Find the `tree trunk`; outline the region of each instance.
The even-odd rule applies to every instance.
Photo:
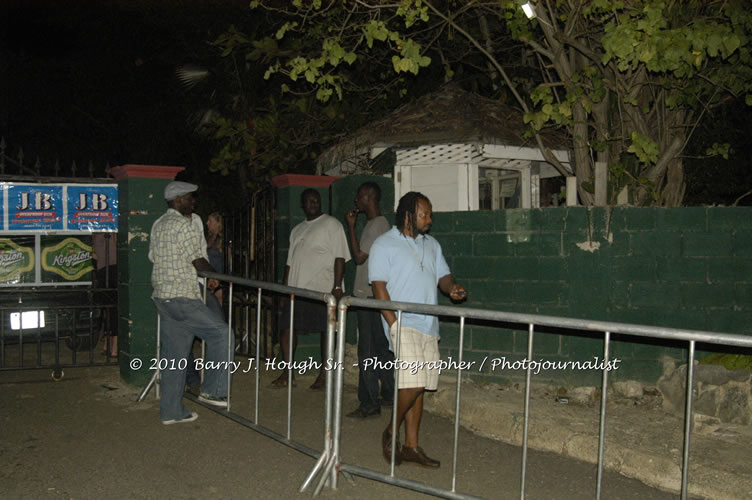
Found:
[[[594,201],[593,193],[583,188],[583,183],[588,183],[592,186],[594,180],[593,175],[593,167],[590,162],[588,140],[588,128],[587,115],[585,110],[579,102],[573,104],[573,115],[574,123],[572,127],[573,147],[574,154],[575,172],[577,179],[577,190],[582,204],[586,206],[592,206]]]
[[[686,184],[684,180],[683,167],[683,162],[679,159],[674,159],[670,164],[667,170],[666,179],[666,184],[663,190],[660,202],[662,206],[673,207],[681,206],[686,189]]]

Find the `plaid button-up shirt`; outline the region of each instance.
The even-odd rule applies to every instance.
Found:
[[[153,297],[162,299],[179,298],[201,299],[196,270],[192,263],[197,259],[202,257],[199,233],[194,230],[190,219],[186,218],[175,209],[171,208],[154,223],[151,231],[149,257],[154,264],[152,274]]]

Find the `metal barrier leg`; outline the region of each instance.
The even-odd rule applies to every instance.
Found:
[[[333,431],[331,446],[331,452],[336,468],[331,469],[331,487],[336,490],[337,484],[337,470],[340,464],[340,454],[342,411],[342,405],[344,381],[344,356],[345,346],[347,305],[343,304],[339,309],[338,323],[339,335],[337,341],[337,370],[336,385],[334,388],[337,397],[333,399],[333,413],[332,417]]]
[[[600,420],[599,438],[598,461],[596,492],[596,498],[600,500],[602,491],[602,483],[604,463],[605,431],[606,417],[608,372],[607,368],[609,360],[610,336],[610,332],[606,330],[604,338],[604,365],[602,377]]]
[[[288,344],[287,355],[288,366],[287,379],[287,418],[286,437],[289,441],[291,437],[292,398],[293,378],[292,364],[293,362],[293,346],[295,342],[294,324],[295,294],[290,294],[290,311]],[[281,346],[280,353],[283,347]]]
[[[323,469],[322,476],[314,492],[314,496],[318,494],[328,478],[332,487],[336,489],[336,466],[339,462],[338,454],[333,451],[338,447],[339,437],[339,430],[341,419],[341,400],[343,380],[344,352],[344,342],[346,327],[346,305],[340,305],[339,319],[337,323],[337,303],[333,296],[327,305],[328,310],[327,337],[326,353],[327,359],[321,362],[326,363],[335,358],[335,336],[337,340],[337,360],[333,367],[337,370],[335,379],[335,375],[331,369],[326,369],[326,385],[324,425],[324,441],[322,453],[314,467],[308,475],[299,489],[301,493],[309,486],[319,471]],[[338,331],[338,335],[334,335]]]
[[[227,355],[228,366],[234,359],[234,336],[232,324],[232,313],[228,317],[228,347]],[[226,410],[227,412],[231,411],[232,370],[228,369],[227,372],[227,403]],[[229,286],[228,300],[232,303],[233,299],[233,283],[230,281]]]
[[[689,458],[690,454],[690,441],[692,425],[693,386],[694,371],[695,340],[689,341],[689,347],[687,371],[686,401],[685,412],[684,445],[682,460],[681,497],[682,500],[686,500],[688,493]]]
[[[456,396],[455,413],[454,436],[453,446],[452,469],[452,492],[456,492],[456,479],[458,447],[458,442],[460,419],[461,387],[461,370],[458,368],[457,371]],[[460,316],[460,334],[459,341],[458,366],[461,368],[463,359],[465,318]]]
[[[529,363],[526,375],[525,395],[524,404],[523,431],[522,456],[521,475],[520,498],[525,499],[526,474],[527,454],[528,449],[529,417],[531,389],[531,383],[532,367]],[[531,361],[533,354],[534,325],[529,323],[528,340],[528,346],[527,359]]]
[[[390,471],[390,476],[394,477],[395,468],[396,448],[396,443],[399,432],[399,427],[397,419],[399,384],[399,370],[397,370],[395,365],[395,374],[394,372],[395,385],[392,418],[392,431],[391,448]],[[400,359],[401,328],[402,322],[402,310],[397,310],[397,327],[395,343],[393,350],[395,354],[395,361]]]
[[[155,389],[155,396],[158,400],[160,396],[159,384],[160,380],[160,370],[156,369],[149,382],[137,398],[137,402],[143,401],[150,390],[153,386]],[[157,328],[156,351],[156,359],[160,360],[161,334],[161,318],[159,314],[157,316]]]
[[[259,415],[259,403],[260,381],[260,370],[259,366],[260,360],[260,341],[261,329],[262,307],[262,288],[259,287],[257,293],[257,305],[256,328],[256,343],[255,362],[256,366],[255,377],[255,395],[254,418],[254,424],[258,425]]]
[[[155,370],[155,372],[148,383],[142,391],[138,397],[137,402],[143,401],[148,393],[151,389],[157,382],[158,377],[159,373],[159,370]]]
[[[299,492],[302,493],[306,490],[316,476],[320,469],[324,467],[324,463],[327,462],[329,455],[324,451],[320,456],[313,468],[307,476],[299,489]],[[326,477],[326,473],[324,473],[322,477]]]

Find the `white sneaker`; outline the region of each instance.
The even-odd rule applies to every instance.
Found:
[[[190,412],[187,416],[181,419],[162,420],[162,424],[167,425],[169,425],[179,423],[185,423],[194,421],[198,418],[198,414],[195,412]]]
[[[200,393],[196,400],[215,406],[226,408],[228,406],[226,397],[213,396],[207,393]]]

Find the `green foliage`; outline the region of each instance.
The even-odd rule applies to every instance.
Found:
[[[627,148],[627,152],[635,154],[636,156],[642,164],[647,165],[655,163],[658,159],[659,151],[658,146],[651,138],[634,131],[631,135],[631,145]]]
[[[303,77],[306,83],[313,86],[318,99],[325,103],[334,94],[342,100],[344,88],[351,82],[342,72],[341,64],[353,65],[368,52],[375,51],[379,58],[391,52],[390,60],[393,71],[398,74],[405,72],[417,75],[420,69],[430,65],[432,59],[423,53],[424,48],[421,43],[399,30],[409,30],[429,20],[429,10],[422,0],[401,0],[396,7],[384,5],[383,9],[393,9],[394,16],[385,21],[378,16],[352,15],[355,9],[344,2],[335,2],[322,7],[321,2],[306,3],[302,2],[293,3],[293,9],[284,12],[289,18],[276,33],[276,39],[281,40],[293,33],[301,40],[305,49],[285,61],[279,59],[268,66],[263,77],[269,79],[278,74],[284,75],[294,82]],[[272,5],[267,6],[265,2],[254,2],[253,8],[264,7],[277,12]],[[335,36],[321,37],[323,31],[335,34]],[[371,9],[378,12],[382,7],[378,3]],[[378,50],[374,44],[384,44]],[[403,24],[395,23],[396,19],[401,19]],[[367,48],[361,57],[357,54]],[[367,65],[367,57],[361,61]],[[336,29],[337,23],[343,23]]]
[[[516,37],[530,46],[559,77],[565,89],[554,93],[539,88],[530,93],[530,100],[536,108],[525,115],[525,121],[538,131],[549,127],[574,126],[569,110],[578,106],[588,119],[590,137],[570,135],[578,148],[587,147],[594,158],[596,152],[609,159],[613,188],[629,185],[637,193],[641,192],[655,203],[668,202],[661,197],[667,181],[660,169],[676,157],[659,162],[675,136],[682,140],[690,134],[692,123],[729,96],[744,95],[748,105],[752,105],[752,62],[751,53],[752,15],[743,2],[713,2],[645,0],[618,2],[607,0],[592,0],[576,5],[564,2],[548,3],[550,11],[538,5],[539,19],[529,21],[521,16],[516,1],[506,5],[506,20]],[[727,146],[714,145],[707,153],[728,157]],[[625,153],[637,161],[625,163]],[[608,97],[607,106],[595,107]],[[570,28],[563,33],[564,21]],[[668,203],[681,201],[673,198]]]
[[[420,55],[420,45],[409,39],[408,39],[401,43],[401,49],[400,53],[403,57],[395,56],[392,57],[392,62],[396,73],[405,72],[409,71],[410,72],[417,75],[420,67],[427,67],[431,62],[431,58]]]
[[[404,78],[415,79],[433,71],[435,82],[453,79],[500,99],[516,98],[530,130],[520,132],[527,137],[550,128],[568,132],[572,151],[582,152],[575,167],[587,186],[592,184],[589,173],[596,158],[610,164],[612,193],[628,185],[637,203],[679,204],[677,197],[663,199],[667,176],[658,169],[681,161],[675,151],[667,158],[669,145],[692,137],[693,123],[729,96],[742,96],[752,106],[752,13],[742,1],[702,2],[695,0],[585,0],[581,2],[536,2],[538,18],[527,20],[516,0],[504,0],[494,5],[454,0],[429,4],[422,0],[401,0],[391,3],[376,0],[289,2],[253,1],[250,6],[273,20],[252,37],[231,28],[218,43],[225,57],[242,54],[244,60],[262,64],[257,73],[281,100],[274,107],[283,117],[288,111],[299,119],[313,108],[290,105],[299,95],[320,102],[315,115],[330,121],[332,110],[350,95],[364,96],[365,107],[388,104],[395,95],[409,95]],[[727,156],[728,150],[716,145],[709,152]],[[281,134],[284,120],[278,120],[276,132]],[[684,190],[675,186],[670,191],[680,194]]]
[[[734,152],[729,143],[715,143],[709,148],[707,148],[705,154],[709,157],[716,156],[720,156],[724,159],[729,159],[729,155]]]

